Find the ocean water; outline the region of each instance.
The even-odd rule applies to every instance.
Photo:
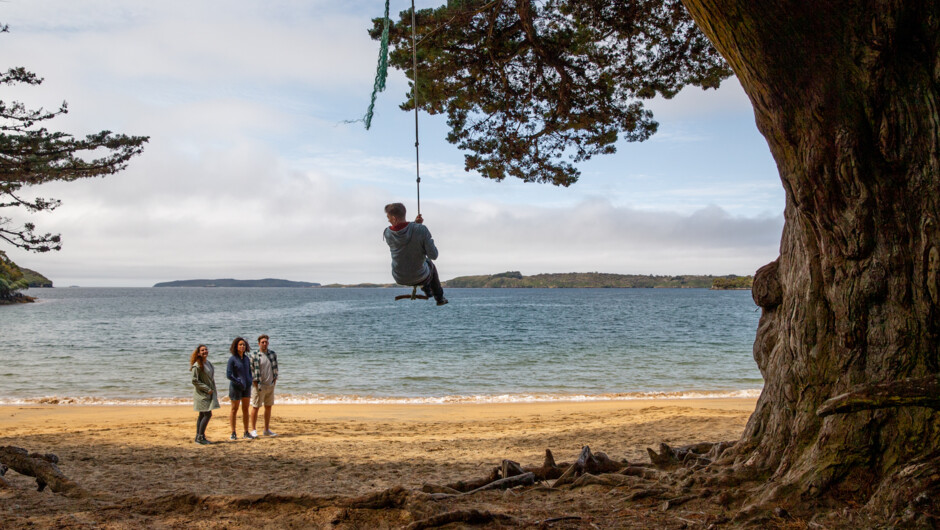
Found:
[[[271,335],[271,348],[277,352],[280,371],[277,393],[279,402],[314,403],[349,402],[468,402],[619,399],[646,397],[757,396],[763,383],[751,353],[759,315],[748,291],[713,291],[701,289],[447,289],[450,304],[439,308],[431,301],[394,301],[394,294],[405,294],[407,289],[187,288],[60,288],[29,290],[40,302],[0,307],[0,404],[47,402],[70,403],[186,403],[192,396],[187,359],[198,343],[208,344],[221,396],[227,395],[225,372],[229,346],[236,335],[246,338],[254,350],[259,333]]]

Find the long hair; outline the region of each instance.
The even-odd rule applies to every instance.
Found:
[[[238,346],[239,342],[244,341],[246,346],[245,353],[246,355],[251,351],[249,343],[245,339],[241,337],[236,337],[233,341],[230,347],[230,351],[231,355],[238,355]]]
[[[204,365],[204,361],[199,354],[201,348],[206,346],[203,344],[199,344],[194,350],[191,355],[190,360],[190,367],[194,364],[198,364],[199,368],[203,369]]]

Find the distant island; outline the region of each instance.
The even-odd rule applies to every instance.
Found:
[[[392,283],[379,284],[373,283],[345,284],[339,284],[336,283],[332,284],[328,284],[320,286],[323,288],[388,288],[399,287],[399,285]]]
[[[268,279],[254,280],[218,279],[211,280],[203,279],[174,281],[157,283],[152,287],[281,287],[300,288],[319,287],[320,283],[289,281],[291,280],[266,278]]]
[[[628,275],[605,273],[561,273],[524,276],[518,271],[509,271],[503,273],[479,276],[462,276],[447,281],[445,286],[451,288],[705,288],[718,290],[735,289],[750,289],[753,280],[751,276],[728,275],[724,276],[698,275],[665,276],[647,275]]]

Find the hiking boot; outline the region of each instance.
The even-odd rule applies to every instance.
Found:
[[[441,299],[437,301],[436,305],[438,306],[442,306],[448,304],[448,300],[445,298],[441,298]]]
[[[254,439],[257,437],[253,432],[245,431],[243,437],[245,439]]]
[[[230,438],[230,440],[234,441],[237,440],[237,436],[235,432],[232,432]]]

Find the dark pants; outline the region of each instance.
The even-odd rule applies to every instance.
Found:
[[[200,412],[197,421],[197,436],[204,436],[207,425],[212,415],[212,411],[207,411],[203,412]]]
[[[426,260],[431,272],[429,276],[421,286],[422,291],[428,296],[432,296],[438,302],[444,299],[444,295],[437,269],[431,260]]]

